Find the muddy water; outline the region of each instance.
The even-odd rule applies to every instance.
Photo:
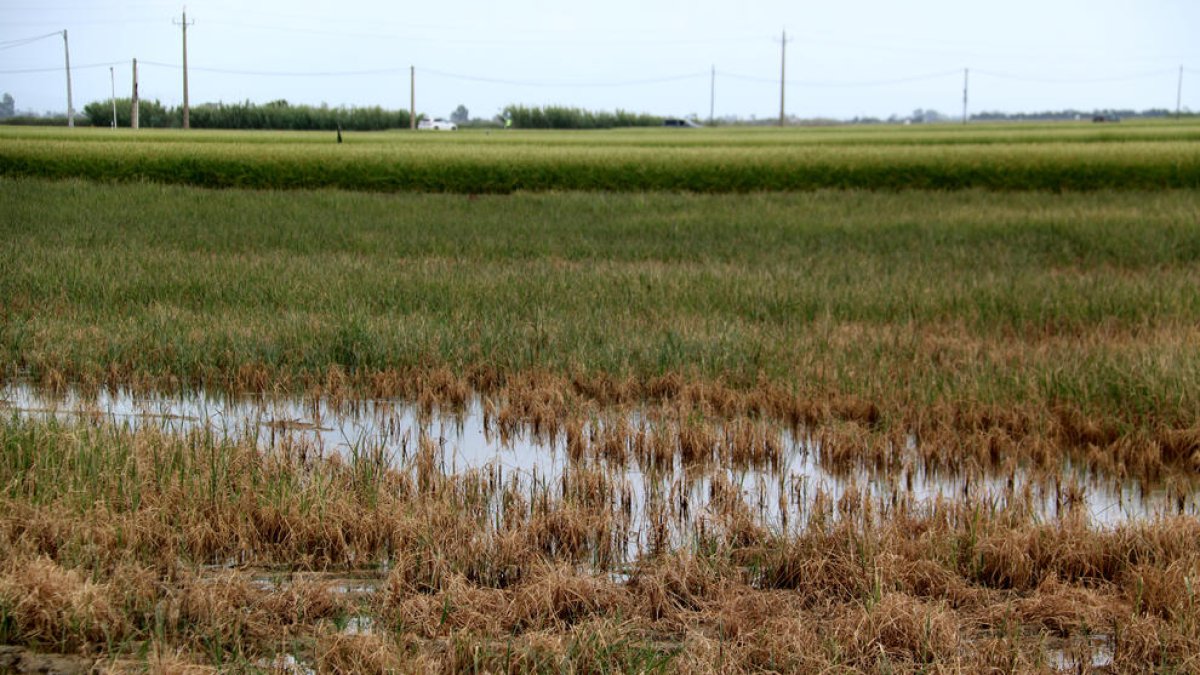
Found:
[[[426,411],[400,401],[360,401],[336,406],[325,400],[271,399],[203,394],[176,397],[135,395],[127,391],[101,391],[89,396],[74,390],[56,398],[26,384],[10,383],[0,390],[0,415],[67,422],[105,423],[132,429],[150,427],[181,434],[199,430],[233,440],[251,439],[264,448],[285,444],[299,445],[325,455],[336,453],[349,457],[361,453],[387,457],[399,468],[409,467],[421,439],[438,447],[440,468],[452,474],[470,469],[493,469],[506,478],[521,477],[534,484],[553,485],[571,468],[601,462],[634,515],[646,513],[667,499],[687,512],[701,514],[717,483],[728,483],[739,490],[747,508],[764,524],[785,528],[803,523],[815,499],[839,499],[848,492],[864,492],[879,500],[900,499],[920,503],[969,497],[998,507],[1019,496],[1030,503],[1040,517],[1049,521],[1081,508],[1093,524],[1107,525],[1177,513],[1200,514],[1200,499],[1194,491],[1146,490],[1133,483],[1120,483],[1064,465],[1061,476],[1034,480],[1018,470],[1004,475],[952,475],[930,472],[914,460],[898,471],[881,472],[867,466],[834,474],[822,467],[819,444],[790,430],[779,428],[777,441],[782,447],[783,461],[772,466],[684,465],[677,456],[669,467],[642,467],[633,456],[617,463],[569,458],[564,436],[548,437],[528,429],[501,435],[489,424],[479,398],[456,412]],[[646,543],[644,536],[635,536],[635,547]],[[634,427],[645,420],[632,419]]]

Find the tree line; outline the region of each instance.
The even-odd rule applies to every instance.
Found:
[[[192,128],[282,130],[321,130],[330,131],[340,128],[355,131],[372,131],[410,127],[410,113],[406,110],[387,110],[381,107],[333,107],[289,104],[285,99],[262,104],[249,102],[235,103],[208,103],[192,106],[189,112],[189,124]],[[143,100],[138,101],[139,126],[146,128],[182,128],[182,107],[166,107],[156,100]],[[83,108],[84,115],[93,126],[110,126],[113,118],[113,105],[111,100],[91,102]],[[116,99],[116,117],[118,127],[131,127],[132,100],[128,98]]]
[[[573,107],[557,106],[534,107],[519,105],[508,105],[503,112],[504,119],[511,121],[511,127],[527,129],[603,129],[620,127],[663,126],[664,117],[618,110],[613,112],[603,111],[592,111]]]

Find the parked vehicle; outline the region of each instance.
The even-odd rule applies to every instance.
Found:
[[[418,125],[418,130],[454,131],[458,129],[457,124],[441,118],[429,119],[427,118],[420,121]]]

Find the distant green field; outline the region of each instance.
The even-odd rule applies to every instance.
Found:
[[[349,134],[339,146],[331,133],[0,128],[0,176],[160,182],[218,188],[289,189],[329,188],[391,192],[508,193],[523,190],[684,191],[710,193],[828,189],[1041,190],[1150,190],[1200,187],[1200,122],[1174,120],[1100,125],[1088,123],[789,128],[645,129],[583,132],[483,131],[444,133],[388,132]]]

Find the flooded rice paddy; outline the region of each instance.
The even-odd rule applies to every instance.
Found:
[[[500,521],[506,507],[502,502],[514,487],[534,501],[541,495],[583,496],[591,506],[624,514],[605,537],[620,543],[596,568],[617,589],[633,585],[640,556],[665,546],[680,546],[703,533],[707,523],[743,513],[750,522],[781,533],[798,532],[827,513],[853,515],[857,508],[878,508],[881,514],[965,502],[984,510],[1020,509],[1045,522],[1078,517],[1101,530],[1171,515],[1200,513],[1200,498],[1181,483],[1158,485],[1116,479],[1064,459],[1059,471],[1032,470],[1010,463],[1002,470],[965,463],[926,464],[921,458],[932,456],[915,436],[899,436],[882,463],[877,448],[849,461],[846,449],[826,450],[820,433],[760,419],[691,419],[649,408],[586,412],[557,424],[519,422],[505,412],[505,402],[477,396],[455,410],[391,400],[241,397],[203,393],[181,396],[138,394],[127,390],[69,391],[56,395],[21,382],[0,387],[0,417],[100,429],[150,430],[176,436],[237,443],[307,461],[372,462],[409,475],[420,485],[422,472],[460,477],[473,473],[491,487],[487,510]],[[387,602],[408,602],[392,588],[394,561],[387,556],[358,561],[346,568],[295,567],[221,555],[202,563],[188,583],[217,595],[242,588],[248,598],[294,595],[342,608],[336,616],[318,621],[329,640],[376,640],[388,632]],[[1118,652],[1116,635],[1094,627],[1043,635],[1035,648],[1045,671],[1068,672],[1111,668]],[[46,672],[87,672],[96,662],[22,650],[0,653],[0,671],[36,667]],[[311,649],[285,648],[249,662],[257,669],[283,673],[314,673],[321,669]],[[606,555],[600,542],[591,555]]]
[[[678,518],[700,517],[716,490],[714,483],[732,486],[760,523],[784,529],[804,521],[814,500],[837,501],[849,493],[861,494],[882,502],[903,500],[913,505],[968,498],[1000,508],[1019,498],[1046,521],[1076,513],[1101,527],[1169,515],[1200,513],[1200,497],[1186,486],[1153,485],[1101,475],[1064,461],[1059,474],[1034,473],[1017,467],[998,472],[981,469],[949,470],[924,466],[915,437],[908,437],[897,461],[884,467],[865,462],[849,464],[823,457],[820,439],[800,430],[759,420],[715,429],[686,449],[689,424],[673,423],[670,453],[631,452],[634,439],[658,435],[669,425],[640,410],[592,417],[570,428],[549,429],[498,423],[493,403],[476,396],[461,410],[445,410],[392,400],[331,401],[327,399],[242,397],[201,393],[185,396],[137,395],[127,390],[100,390],[89,395],[75,389],[56,396],[22,382],[0,387],[0,414],[65,423],[107,424],[130,429],[153,428],[180,435],[197,432],[232,441],[251,440],[263,449],[284,448],[305,457],[381,458],[397,470],[415,470],[418,448],[434,447],[436,468],[450,475],[472,470],[488,471],[501,483],[514,480],[533,486],[552,486],[578,468],[603,468],[611,478],[612,499],[633,514],[652,512],[654,503],[669,500]],[[750,445],[751,452],[729,453],[726,445]],[[607,433],[620,426],[622,434]]]

